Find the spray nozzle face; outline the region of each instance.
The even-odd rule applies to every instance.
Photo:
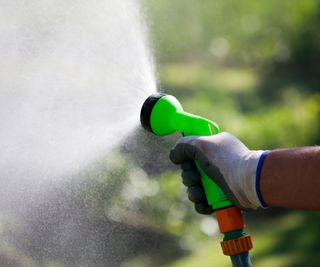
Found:
[[[183,111],[182,107],[178,100],[173,96],[160,93],[156,93],[147,98],[142,107],[140,117],[141,123],[144,128],[149,131],[156,135],[163,136],[171,134],[179,130],[176,123],[177,117],[177,113]]]
[[[145,101],[142,107],[140,115],[140,121],[143,128],[153,133],[153,131],[151,125],[151,114],[154,107],[160,98],[161,98],[167,94],[159,93],[155,93],[151,95],[145,100]]]

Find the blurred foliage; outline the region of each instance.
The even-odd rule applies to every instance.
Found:
[[[251,148],[269,148],[309,145],[315,145],[319,140],[319,135],[320,131],[319,127],[320,99],[317,93],[310,94],[305,92],[302,88],[289,84],[285,87],[281,89],[282,93],[276,101],[267,102],[259,96],[256,89],[259,85],[259,77],[253,70],[245,69],[240,70],[225,68],[210,71],[208,67],[182,65],[177,64],[173,65],[166,65],[161,76],[167,92],[176,95],[181,101],[185,109],[193,113],[207,117],[215,121],[220,125],[222,129],[230,131],[244,141]]]
[[[151,41],[156,57],[160,90],[176,96],[187,111],[204,116],[217,122],[221,128],[234,134],[252,149],[269,149],[283,147],[315,145],[320,143],[320,2],[316,0],[273,0],[263,1],[241,0],[144,0],[150,29]],[[135,145],[134,150],[141,149],[140,153],[130,153],[125,150],[105,160],[96,168],[83,173],[84,181],[76,197],[83,201],[88,217],[96,223],[106,218],[113,222],[120,222],[133,226],[137,229],[146,228],[158,233],[165,233],[179,240],[180,254],[168,247],[171,252],[159,247],[157,260],[146,253],[140,253],[122,263],[122,267],[146,267],[150,266],[189,267],[230,266],[229,259],[221,254],[216,222],[210,217],[196,215],[178,178],[179,170],[168,167],[168,163],[155,165],[155,159],[166,161],[156,154],[169,150],[176,138],[167,138],[167,142],[156,148],[147,136],[139,137],[143,139]],[[318,223],[320,215],[316,213],[285,211],[276,212],[272,210],[264,216],[254,213],[247,217],[249,232],[253,234],[254,246],[252,253],[254,266],[285,266],[320,266],[318,257],[320,234]],[[58,266],[58,262],[49,264],[45,266]],[[178,259],[182,252],[189,254]],[[172,241],[172,248],[177,244]]]
[[[217,122],[222,129],[233,133],[252,149],[267,149],[320,144],[320,31],[320,2],[315,0],[252,1],[220,0],[145,0],[152,43],[156,57],[160,90],[176,96],[187,111],[204,116]],[[186,267],[230,266],[229,258],[221,254],[216,222],[210,217],[201,216],[195,213],[180,182],[178,169],[169,169],[168,162],[155,165],[154,160],[165,160],[151,154],[168,152],[176,138],[166,138],[168,142],[161,141],[161,148],[155,146],[146,135],[133,148],[137,150],[142,146],[142,152],[129,153],[125,150],[112,160],[116,162],[96,174],[95,183],[90,182],[81,197],[86,199],[91,217],[99,218],[106,216],[112,220],[130,223],[140,227],[150,227],[156,231],[165,232],[178,238],[180,249],[189,254],[179,259],[159,251],[163,258],[161,263],[147,255],[140,254],[123,262],[122,267],[145,267],[149,266]],[[317,226],[320,214],[292,211],[271,211],[262,216],[257,213],[247,216],[247,223],[255,245],[252,255],[255,266],[320,266],[316,255],[319,250],[320,230]],[[120,181],[113,177],[121,177]]]
[[[221,0],[145,0],[152,44],[156,55],[160,90],[176,96],[187,111],[204,116],[217,122],[222,129],[230,132],[237,136],[252,149],[269,149],[320,144],[320,2],[316,0],[251,1]],[[204,226],[205,217],[196,215],[187,200],[181,182],[173,176],[179,176],[179,171],[169,171],[159,175],[155,173],[149,178],[158,182],[160,188],[155,195],[140,199],[140,206],[147,216],[155,220],[157,225],[169,232],[181,237],[181,247],[191,252],[188,256],[163,266],[177,267],[184,266],[230,266],[229,259],[221,254],[219,243],[220,236],[214,235],[213,240],[204,234],[206,230]],[[319,251],[320,231],[317,226],[320,215],[316,213],[289,211],[272,211],[263,216],[252,214],[247,219],[249,230],[253,235],[255,246],[252,252],[254,266],[320,266],[316,251]],[[132,266],[152,266],[137,259]]]
[[[295,56],[294,60],[298,59],[297,54],[310,55],[319,50],[318,22],[319,18],[319,2],[315,0],[308,0],[304,1],[294,0],[275,1],[275,0],[254,2],[249,0],[239,1],[231,0],[219,1],[204,0],[200,2],[196,0],[164,0],[160,1],[154,0],[146,0],[153,33],[153,44],[158,55],[159,62],[188,62],[192,61],[237,66],[257,66],[269,64],[275,61],[279,62],[289,60],[291,56]],[[304,57],[305,61],[310,63],[314,58]]]

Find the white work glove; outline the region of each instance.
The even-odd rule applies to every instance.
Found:
[[[199,213],[208,214],[212,212],[212,208],[208,205],[204,191],[201,182],[199,173],[193,160],[197,160],[202,169],[224,192],[233,204],[244,210],[251,210],[263,206],[263,201],[259,191],[257,194],[256,185],[257,168],[260,157],[262,158],[261,165],[266,154],[262,150],[254,151],[249,150],[245,145],[232,135],[226,132],[224,132],[216,135],[199,137],[196,136],[184,137],[180,139],[170,153],[170,158],[173,163],[177,164],[181,164],[183,182],[188,188],[188,196],[191,201],[195,203],[195,208]]]

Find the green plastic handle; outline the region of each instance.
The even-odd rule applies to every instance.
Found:
[[[209,136],[220,132],[218,125],[211,121],[184,111],[178,100],[174,96],[166,95],[158,99],[151,112],[150,123],[153,133],[160,136],[165,136],[177,132],[181,132],[185,136]],[[214,209],[221,209],[232,205],[232,204],[217,184],[204,173],[197,162],[196,163],[201,176],[202,183],[209,203]]]
[[[209,178],[201,168],[198,162],[196,161],[197,168],[201,176],[201,180],[207,197],[208,202],[214,210],[219,209],[227,207],[233,205],[218,185],[210,178]],[[189,127],[182,127],[189,130],[183,132],[183,136],[208,136],[219,133],[220,130],[217,124],[207,119],[184,112],[181,112],[181,116],[183,116],[185,120],[180,120],[180,122],[183,121],[186,123],[186,117],[190,118],[190,122]],[[191,123],[193,127],[190,127]]]

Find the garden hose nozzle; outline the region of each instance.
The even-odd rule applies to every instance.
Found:
[[[177,99],[173,96],[160,93],[155,93],[148,97],[144,103],[141,110],[140,118],[142,126],[147,130],[158,136],[165,136],[176,132],[180,132],[185,136],[209,136],[220,132],[218,125],[208,119],[185,112]],[[220,230],[224,235],[224,239],[221,243],[222,249],[224,254],[231,256],[233,266],[252,266],[247,252],[252,248],[252,244],[250,236],[245,234],[244,229],[244,223],[241,212],[238,208],[234,206],[216,183],[206,175],[197,162],[196,164],[201,176],[201,180],[209,203],[212,207],[216,214]]]

